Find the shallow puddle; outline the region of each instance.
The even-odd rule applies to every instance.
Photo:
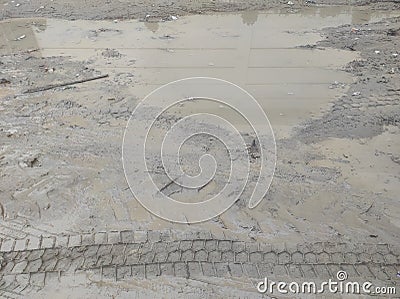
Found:
[[[274,11],[188,16],[169,22],[112,21],[68,21],[56,19],[37,19],[10,20],[0,23],[0,32],[3,36],[0,42],[0,53],[10,53],[18,50],[39,49],[36,55],[49,56],[60,55],[83,61],[88,65],[118,78],[123,78],[130,87],[135,98],[142,98],[157,87],[177,79],[202,76],[220,78],[230,81],[244,88],[258,100],[268,116],[278,136],[286,136],[294,126],[311,117],[317,116],[328,107],[328,103],[341,95],[352,81],[351,75],[339,70],[347,63],[357,58],[357,53],[332,49],[321,49],[308,47],[321,40],[320,29],[325,27],[376,21],[395,14],[342,7],[328,7],[326,8],[309,8],[295,14],[282,14]],[[221,108],[218,113],[229,113]]]

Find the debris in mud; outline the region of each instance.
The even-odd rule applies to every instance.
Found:
[[[390,157],[393,162],[400,165],[400,156],[396,156],[392,155]]]
[[[55,68],[50,68],[46,67],[44,70],[46,71],[44,72],[53,73],[55,70]]]
[[[5,131],[7,137],[11,137],[14,136],[17,132],[18,134],[18,130],[14,129],[10,129]]]
[[[355,47],[354,49],[355,43],[350,43],[352,44],[348,44],[344,46],[344,49],[347,49],[351,51],[356,51]]]
[[[168,34],[166,34],[160,37],[158,38],[162,39],[172,39],[176,38]]]
[[[22,35],[20,36],[14,40],[19,41],[26,38],[26,35]]]
[[[372,202],[366,210],[360,213],[360,215],[365,214],[366,214],[371,210],[374,205],[374,202]]]
[[[37,12],[45,8],[45,6],[41,6],[34,11]]]
[[[0,80],[0,84],[9,84],[12,83],[8,80],[4,78],[3,78],[1,79]]]
[[[296,47],[298,48],[311,49],[315,49],[318,47],[314,44],[309,44],[305,45],[303,45]]]
[[[341,83],[337,81],[333,81],[335,82],[329,86],[329,89],[340,88],[345,88],[346,86],[346,84],[345,83]]]
[[[400,35],[400,28],[394,29],[392,28],[388,30],[387,33],[388,36],[396,36]]]
[[[41,165],[40,161],[39,160],[39,154],[35,153],[29,153],[24,156],[23,156],[19,162],[19,166],[22,168],[27,168],[27,167],[31,168],[36,167],[40,167]]]
[[[5,216],[5,213],[3,205],[0,203],[0,214],[2,218],[3,220]],[[1,268],[1,259],[0,261],[0,270]]]
[[[250,146],[248,146],[248,152],[252,159],[257,159],[261,157],[260,152],[260,150],[255,139],[254,138]]]
[[[102,75],[90,78],[74,81],[63,83],[48,85],[46,86],[29,89],[24,91],[23,93],[32,93],[49,90],[54,88],[67,86],[74,85],[82,83],[96,80],[106,78],[110,75],[106,74],[104,75]]]
[[[90,30],[89,33],[89,37],[97,37],[101,35],[101,34],[110,33],[121,34],[122,32],[122,31],[117,29],[103,28],[99,28],[101,29],[94,30]]]
[[[104,57],[111,58],[119,58],[123,55],[121,53],[114,49],[110,49],[108,48],[102,52],[102,54]]]

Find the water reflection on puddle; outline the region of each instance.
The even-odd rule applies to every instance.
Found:
[[[40,49],[34,55],[51,56],[56,55],[69,56],[112,76],[124,74],[133,75],[134,79],[130,87],[136,97],[143,97],[155,88],[171,81],[186,77],[203,76],[220,78],[236,83],[251,93],[262,105],[269,117],[275,130],[283,134],[296,124],[321,112],[321,108],[326,108],[327,104],[344,92],[345,88],[331,88],[352,82],[352,76],[338,69],[357,57],[357,53],[330,49],[312,49],[302,46],[315,44],[321,37],[319,30],[325,27],[334,26],[350,23],[355,24],[376,21],[396,14],[389,12],[373,12],[366,10],[343,7],[308,8],[296,14],[283,14],[275,11],[188,16],[169,22],[110,21],[89,21],[85,20],[69,21],[54,19],[17,19],[0,22],[0,53],[12,53],[19,50]],[[222,107],[220,112],[225,113]]]

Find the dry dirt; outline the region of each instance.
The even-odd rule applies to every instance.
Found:
[[[288,5],[286,1],[155,1],[151,4],[134,1],[4,1],[0,2],[0,270],[0,296],[7,298],[122,298],[164,297],[185,298],[259,298],[255,284],[264,277],[287,281],[322,280],[336,277],[336,271],[343,270],[355,281],[371,280],[378,286],[396,286],[398,292],[400,264],[400,204],[398,200],[400,172],[400,55],[400,3],[396,1],[297,1]],[[275,176],[265,199],[253,211],[246,207],[249,190],[225,213],[205,223],[187,225],[171,223],[153,216],[135,200],[125,179],[121,159],[122,138],[126,124],[137,102],[157,87],[177,79],[193,76],[212,76],[235,82],[253,94],[268,115],[276,137],[277,161]],[[220,114],[240,127],[240,121],[225,108],[195,101],[164,114],[157,126],[162,133],[183,116],[201,110]],[[220,189],[225,180],[217,180],[199,192],[178,188],[165,175],[156,173],[156,182],[177,200],[198,200]],[[25,94],[28,89],[103,75],[110,75],[100,80]],[[189,152],[204,148],[223,160],[223,150],[209,139],[200,139],[189,145]],[[251,163],[257,167],[257,154]],[[245,141],[252,145],[251,135]],[[155,159],[153,168],[161,162]]]

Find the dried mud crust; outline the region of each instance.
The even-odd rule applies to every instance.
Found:
[[[0,251],[1,266],[0,271],[0,294],[7,296],[18,294],[33,287],[43,287],[46,283],[46,277],[90,270],[96,272],[101,278],[119,280],[131,277],[146,278],[167,275],[187,278],[206,277],[240,278],[289,277],[293,279],[312,278],[317,279],[334,278],[339,270],[346,271],[352,280],[375,280],[389,285],[396,285],[396,275],[400,262],[400,246],[386,244],[353,244],[322,242],[293,245],[272,245],[255,241],[243,241],[218,237],[204,232],[192,233],[179,236],[169,231],[164,232],[154,231],[112,231],[78,235],[41,237],[29,237],[22,239],[8,239],[2,240]]]

